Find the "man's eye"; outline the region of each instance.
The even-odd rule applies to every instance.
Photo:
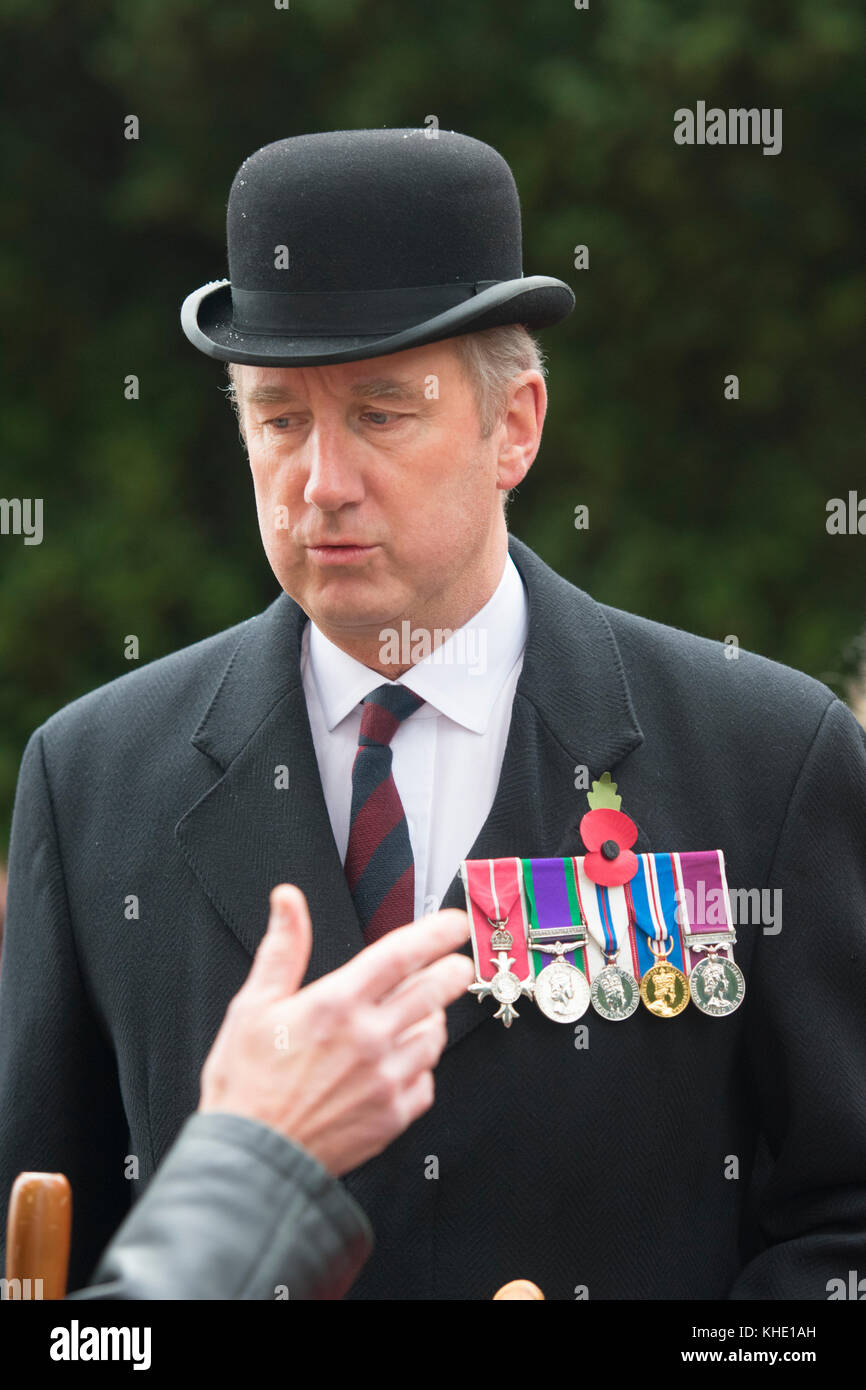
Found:
[[[364,413],[366,418],[377,417],[371,419],[371,424],[383,426],[390,422],[398,423],[404,417],[397,413],[381,411],[368,411]]]
[[[361,418],[366,419],[373,427],[384,428],[390,425],[397,425],[405,416],[399,413],[376,410],[365,411]],[[293,427],[296,416],[281,416],[270,419],[265,422],[266,427],[281,432],[286,432]]]

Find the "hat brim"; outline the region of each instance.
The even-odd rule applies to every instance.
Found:
[[[321,336],[274,336],[237,332],[233,326],[230,281],[209,282],[186,297],[181,310],[181,323],[186,336],[197,349],[218,360],[253,366],[317,366],[377,357],[474,331],[518,322],[531,330],[545,328],[564,320],[575,306],[575,295],[568,285],[553,277],[535,276],[500,282],[442,313],[392,334]]]

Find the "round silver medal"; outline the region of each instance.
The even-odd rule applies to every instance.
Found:
[[[703,959],[692,971],[689,978],[689,987],[692,1000],[699,1010],[710,1016],[716,1017],[727,1016],[740,1006],[745,992],[745,978],[736,963],[722,956],[714,955]]]
[[[638,1008],[640,1001],[640,992],[638,983],[634,976],[614,965],[607,965],[594,980],[591,989],[591,999],[593,1007],[604,1018],[613,1021],[618,1021],[630,1017]]]
[[[564,960],[559,958],[543,969],[535,979],[534,995],[537,1005],[548,1018],[559,1023],[570,1023],[582,1016],[590,1005],[590,987],[583,972]]]

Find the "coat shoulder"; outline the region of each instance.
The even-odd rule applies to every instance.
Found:
[[[839,697],[825,684],[806,673],[741,646],[734,637],[724,641],[705,637],[606,605],[599,605],[612,630],[629,682],[680,713],[693,708],[705,722],[708,717],[722,718],[725,724],[742,723],[751,727],[773,727],[778,734],[780,717],[784,716],[788,732],[814,733],[828,709]]]
[[[563,643],[563,632],[570,632],[582,655],[609,651],[626,680],[640,725],[671,726],[674,720],[685,734],[689,727],[707,729],[709,718],[718,717],[724,730],[758,734],[784,713],[786,730],[810,738],[837,697],[823,682],[735,642],[705,637],[605,604],[549,567],[530,547],[509,534],[509,552],[542,601],[546,623],[556,634],[549,651]]]

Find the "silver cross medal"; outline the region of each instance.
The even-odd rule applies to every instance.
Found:
[[[513,936],[505,928],[508,919],[492,919],[488,917],[488,921],[494,929],[490,939],[490,945],[497,953],[496,957],[490,957],[491,963],[496,964],[496,972],[491,981],[479,981],[469,986],[469,991],[475,993],[479,1001],[491,994],[501,1006],[493,1017],[502,1019],[505,1027],[510,1027],[513,1020],[519,1016],[514,1004],[521,995],[533,997],[533,981],[531,976],[522,982],[511,969],[515,960],[507,954],[513,944]]]

